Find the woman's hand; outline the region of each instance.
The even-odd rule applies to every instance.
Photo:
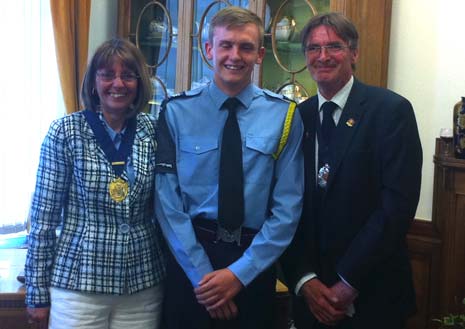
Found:
[[[48,324],[50,308],[49,307],[41,308],[32,308],[28,307],[27,309],[27,313],[28,323],[30,326],[30,328],[37,329],[46,329],[48,328]]]

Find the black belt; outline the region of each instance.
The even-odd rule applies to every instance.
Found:
[[[250,228],[241,227],[234,232],[230,233],[225,228],[219,227],[216,220],[210,220],[202,218],[195,218],[192,222],[197,238],[202,241],[211,242],[236,243],[239,246],[244,247],[248,247],[251,243],[258,231]]]

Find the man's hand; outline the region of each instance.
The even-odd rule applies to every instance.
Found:
[[[211,310],[209,312],[211,318],[221,320],[230,320],[236,318],[238,313],[237,307],[234,301],[232,300],[231,300],[227,302],[226,301],[225,305],[219,307]]]
[[[309,308],[318,321],[326,325],[336,325],[338,321],[342,320],[345,316],[345,309],[340,309],[335,306],[339,303],[337,295],[316,278],[314,278],[306,282],[302,287],[300,291],[304,297]]]
[[[30,328],[39,329],[47,329],[48,327],[49,313],[50,309],[49,307],[41,308],[29,308],[28,306],[27,310],[27,314],[28,322],[30,326]]]
[[[335,306],[340,309],[347,309],[354,301],[358,295],[358,294],[357,290],[351,287],[347,284],[342,281],[340,281],[333,285],[330,289],[337,299],[338,300]]]
[[[222,269],[206,274],[199,283],[199,287],[195,288],[194,292],[195,292],[198,302],[206,307],[208,311],[213,310],[219,307],[222,307],[232,300],[242,288],[242,284],[232,272],[228,269]]]

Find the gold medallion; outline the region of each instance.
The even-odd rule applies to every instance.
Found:
[[[119,177],[118,177],[109,184],[109,192],[110,196],[113,200],[117,202],[121,202],[127,197],[129,189],[128,183]]]

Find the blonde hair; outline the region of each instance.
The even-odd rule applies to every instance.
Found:
[[[247,9],[241,7],[233,6],[229,6],[217,12],[213,17],[210,22],[209,31],[209,42],[213,44],[213,37],[214,31],[216,27],[224,27],[229,28],[238,26],[242,26],[250,23],[256,25],[259,31],[259,47],[262,47],[264,42],[264,30],[263,23],[260,17],[254,13]]]

